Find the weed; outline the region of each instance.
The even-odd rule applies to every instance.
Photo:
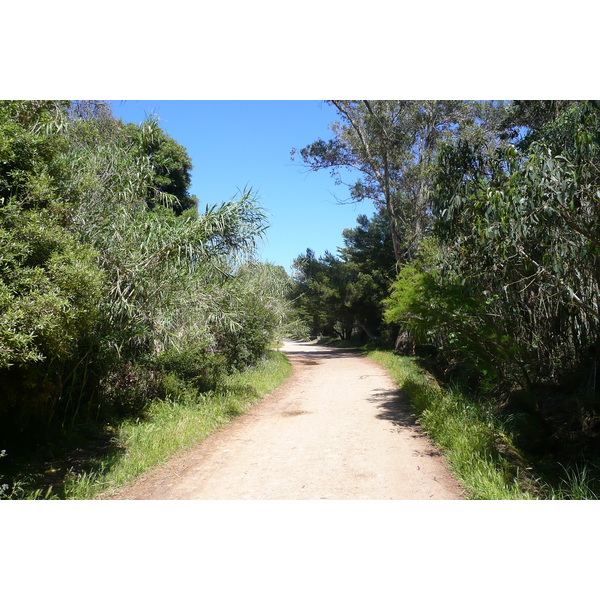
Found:
[[[567,500],[579,500],[600,499],[599,495],[593,488],[596,481],[587,465],[576,465],[570,468],[560,465],[564,472],[564,477],[562,478],[557,490],[551,490],[550,497],[554,499]]]

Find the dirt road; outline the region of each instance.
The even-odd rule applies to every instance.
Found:
[[[286,341],[282,349],[291,360],[295,371],[288,381],[247,413],[213,435],[191,451],[154,470],[117,495],[114,499],[278,499],[459,499],[463,497],[460,488],[445,466],[444,460],[428,441],[406,409],[400,392],[382,367],[367,358],[348,351],[318,346],[313,343]]]

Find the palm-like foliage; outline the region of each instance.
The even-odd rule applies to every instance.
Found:
[[[207,207],[202,213],[174,209],[188,199],[189,172],[176,173],[178,196],[167,194],[169,173],[144,149],[158,140],[164,151],[183,156],[176,168],[187,169],[186,153],[151,121],[137,129],[116,121],[102,103],[25,103],[0,104],[0,130],[4,135],[0,148],[0,200],[0,237],[8,250],[0,264],[0,344],[6,360],[0,362],[0,381],[10,396],[0,408],[10,413],[27,396],[27,406],[16,419],[20,426],[35,409],[42,420],[79,411],[79,405],[130,404],[173,389],[158,380],[175,375],[200,388],[227,369],[244,366],[258,359],[268,346],[285,313],[284,290],[288,277],[275,269],[252,262],[257,243],[266,230],[266,218],[252,190],[244,188],[234,200]]]

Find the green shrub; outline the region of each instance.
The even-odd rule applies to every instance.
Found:
[[[3,250],[0,260],[0,370],[16,365],[23,366],[44,360],[60,360],[71,356],[80,340],[94,328],[98,317],[98,304],[106,290],[104,275],[95,262],[96,256],[92,249],[76,241],[72,234],[52,221],[48,214],[19,210],[14,204],[0,209],[0,240]]]
[[[210,352],[206,347],[193,345],[182,348],[170,348],[151,361],[152,368],[162,375],[161,385],[164,393],[168,394],[173,389],[173,375],[179,380],[188,383],[197,391],[201,392],[214,388],[221,377],[226,373],[226,360],[224,355]]]
[[[461,281],[441,278],[435,270],[429,271],[411,265],[403,268],[393,286],[391,296],[384,302],[386,322],[402,325],[411,335],[414,343],[435,346],[438,363],[445,362],[448,371],[453,370],[461,374],[462,379],[485,388],[491,388],[498,382],[515,381],[521,385],[526,385],[529,375],[524,369],[527,357],[527,350],[515,342],[510,333],[513,329],[509,316],[502,317],[498,305],[502,302],[500,298],[484,290],[474,288]]]
[[[0,243],[3,249],[0,259],[0,387],[3,391],[0,401],[3,431],[17,431],[28,422],[45,423],[62,410],[60,406],[80,393],[72,388],[82,383],[77,374],[86,357],[99,320],[99,304],[106,290],[104,273],[97,266],[95,252],[56,222],[47,211],[24,211],[15,202],[0,208]]]

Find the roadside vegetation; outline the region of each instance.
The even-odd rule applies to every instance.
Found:
[[[448,385],[439,382],[428,369],[429,363],[421,357],[401,355],[383,344],[356,336],[347,340],[323,336],[317,343],[359,352],[384,366],[403,394],[419,424],[447,460],[450,468],[463,487],[468,498],[482,500],[528,500],[535,499],[578,500],[600,499],[600,474],[590,462],[574,462],[572,454],[552,459],[528,453],[519,447],[519,439],[530,434],[532,428],[521,415],[502,409],[491,399],[474,395],[466,388],[456,384]]]
[[[343,231],[344,245],[334,254],[316,257],[310,249],[296,259],[292,292],[298,315],[312,337],[330,336],[349,341],[356,336],[396,355],[385,358],[409,396],[428,431],[445,452],[474,497],[597,498],[600,491],[599,311],[600,301],[600,103],[593,101],[445,102],[441,101],[334,101],[340,120],[332,125],[333,139],[316,141],[298,152],[309,170],[329,169],[342,185],[345,171],[357,172],[360,177],[349,185],[348,201],[374,201],[376,211],[372,218],[360,217],[357,228]],[[414,364],[424,368],[433,379],[415,378]]]
[[[600,105],[597,101],[386,101],[330,101],[340,119],[331,125],[332,136],[291,152],[310,170],[328,170],[343,189],[345,173],[354,172],[345,202],[373,202],[375,212],[343,232],[343,246],[318,258],[310,248],[296,258],[291,278],[281,266],[256,261],[255,250],[268,225],[256,194],[246,188],[231,200],[201,207],[190,191],[192,163],[185,149],[162,130],[155,117],[133,126],[114,119],[108,103],[87,101],[0,101],[0,497],[88,497],[110,489],[196,440],[282,380],[287,366],[272,349],[282,334],[302,338],[330,337],[352,345],[358,341],[388,368],[413,405],[417,415],[474,498],[598,498],[600,487]],[[254,379],[267,369],[265,388]]]
[[[82,438],[54,458],[37,463],[28,463],[26,470],[14,473],[13,484],[9,493],[4,493],[7,499],[79,499],[108,498],[117,488],[132,482],[137,476],[191,448],[250,407],[280,385],[291,373],[291,365],[280,351],[271,350],[255,365],[241,372],[226,376],[212,390],[205,392],[191,391],[149,403],[143,413],[112,425],[96,428],[97,445],[89,445],[90,435],[86,436],[88,444],[81,446]]]
[[[187,422],[195,418],[200,435],[261,392],[258,369],[279,337],[289,309],[289,278],[282,267],[256,262],[254,250],[268,226],[257,196],[248,188],[229,201],[198,208],[198,200],[189,193],[192,163],[185,149],[163,131],[154,117],[138,125],[125,124],[113,117],[108,104],[102,102],[4,101],[0,103],[0,430],[0,495],[6,498],[86,495],[84,481],[100,490],[102,475],[120,481],[192,440]],[[149,444],[141,457],[135,458],[140,437]],[[248,384],[238,379],[248,372]]]

